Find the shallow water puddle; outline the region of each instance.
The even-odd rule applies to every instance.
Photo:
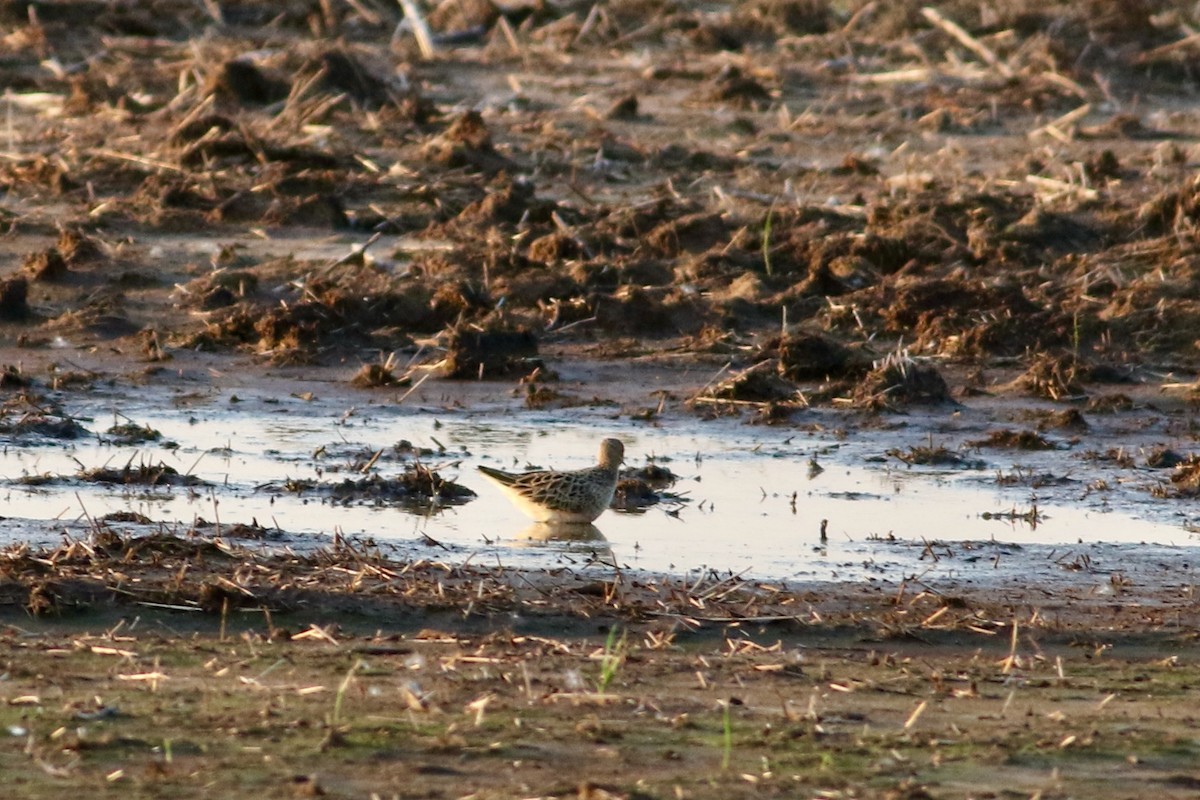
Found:
[[[1020,572],[1022,559],[1035,557],[1057,565],[1080,543],[1124,546],[1148,542],[1173,547],[1194,544],[1170,504],[1138,503],[1139,494],[1092,496],[1085,491],[1087,475],[1059,486],[1036,489],[995,486],[996,473],[1018,459],[1036,474],[1039,458],[1064,460],[1064,454],[989,454],[988,469],[948,472],[912,467],[882,456],[895,442],[895,434],[860,433],[842,442],[789,429],[757,428],[737,422],[674,421],[655,428],[590,410],[519,415],[365,407],[349,413],[328,403],[251,399],[235,404],[202,401],[189,409],[121,402],[119,418],[100,408],[69,408],[95,433],[127,418],[160,431],[166,446],[117,447],[86,438],[73,442],[10,443],[0,456],[7,519],[0,541],[53,540],[65,529],[77,534],[94,520],[114,512],[136,512],[174,532],[185,533],[198,518],[228,526],[253,521],[282,533],[267,543],[302,547],[325,543],[333,533],[369,538],[406,556],[524,567],[608,565],[677,573],[707,569],[768,579],[853,580],[983,568]],[[606,512],[596,526],[565,539],[529,522],[474,470],[479,463],[517,471],[533,465],[570,469],[593,464],[598,440],[607,434],[624,439],[629,466],[642,466],[651,458],[680,477],[672,490],[685,498],[638,514]],[[287,480],[334,482],[363,476],[346,468],[384,449],[374,468],[386,476],[400,473],[405,462],[390,451],[400,439],[440,451],[422,462],[479,494],[473,501],[427,513],[374,504],[339,505],[312,493],[298,495],[282,489]],[[207,482],[197,487],[108,486],[74,480],[31,486],[19,484],[21,476],[68,475],[100,466],[117,467],[163,464]]]

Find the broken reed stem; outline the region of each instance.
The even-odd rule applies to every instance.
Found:
[[[933,24],[971,51],[1002,76],[1006,78],[1012,78],[1014,74],[1011,68],[1001,61],[994,51],[981,42],[956,23],[942,15],[937,9],[927,6],[922,9],[922,15]]]
[[[1009,674],[1015,665],[1019,636],[1019,623],[1015,616],[1012,625],[1012,632],[1010,646],[1010,653],[1004,661],[1004,665],[1002,671],[1003,674]]]
[[[1049,135],[1061,141],[1068,141],[1074,138],[1073,134],[1075,124],[1092,111],[1091,103],[1086,103],[1040,127],[1029,132],[1027,136],[1031,138],[1044,134]]]
[[[1200,32],[1196,32],[1190,34],[1179,40],[1153,48],[1141,54],[1135,59],[1135,63],[1142,64],[1152,61],[1176,51],[1196,44],[1200,44]]]
[[[437,52],[432,33],[419,8],[414,0],[397,0],[405,15],[412,25],[413,32],[422,55],[426,59],[432,59]]]
[[[522,51],[519,42],[516,37],[515,33],[510,24],[502,14],[498,19],[497,26],[506,40],[513,55],[521,55]]]
[[[368,249],[374,245],[383,236],[383,232],[377,230],[361,245],[352,247],[348,254],[334,259],[316,272],[316,278],[327,278],[332,271],[338,267],[362,261]]]
[[[428,372],[417,381],[396,401],[396,405],[400,405],[428,379],[433,372]]]

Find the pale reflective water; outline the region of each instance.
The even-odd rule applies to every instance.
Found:
[[[126,419],[155,428],[177,446],[116,447],[89,438],[69,443],[11,439],[0,456],[6,515],[0,540],[54,540],[63,529],[79,534],[91,520],[117,511],[134,511],[173,531],[184,533],[195,520],[258,524],[281,530],[280,544],[299,548],[327,542],[334,533],[372,539],[404,556],[527,567],[609,565],[675,573],[705,570],[791,580],[855,580],[883,574],[891,578],[984,564],[1016,570],[1013,547],[997,549],[990,541],[1041,547],[1039,557],[1055,558],[1081,543],[1154,544],[1191,549],[1187,504],[1151,500],[1145,484],[1102,493],[1087,490],[1092,476],[1067,453],[981,453],[986,469],[946,471],[909,467],[883,454],[903,441],[894,433],[859,433],[842,442],[828,435],[750,426],[738,421],[671,420],[659,427],[617,418],[608,409],[515,415],[378,407],[352,409],[294,398],[192,401],[190,407],[176,408],[165,399],[119,402],[120,418],[102,407],[68,407],[96,433]],[[533,526],[474,470],[478,463],[514,470],[536,465],[570,469],[593,463],[598,442],[605,435],[623,439],[629,465],[640,466],[652,458],[681,477],[673,490],[688,500],[634,514],[606,512],[593,528],[563,532]],[[362,477],[345,468],[385,448],[375,467],[386,476],[404,469],[389,449],[400,440],[441,451],[424,463],[478,492],[475,501],[424,514],[389,506],[349,505],[278,491],[287,479],[333,481]],[[20,476],[75,473],[82,468],[131,463],[166,464],[211,484],[195,488],[110,487],[75,481],[43,486],[20,486]],[[997,472],[1011,473],[1015,463],[1031,472],[1073,470],[1065,484],[1037,489],[997,486]],[[924,543],[971,543],[943,563]]]

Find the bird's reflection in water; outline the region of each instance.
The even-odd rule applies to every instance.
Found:
[[[543,542],[568,542],[608,544],[602,532],[592,523],[559,523],[539,522],[530,525],[518,532],[514,538],[520,542],[536,543]]]

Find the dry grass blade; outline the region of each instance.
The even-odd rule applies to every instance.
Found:
[[[1011,68],[997,57],[994,51],[971,35],[956,23],[946,17],[937,9],[928,6],[921,9],[923,16],[928,20],[978,56],[1004,78],[1011,78],[1014,74]]]
[[[426,59],[433,59],[436,54],[436,46],[432,32],[415,0],[398,0],[406,18],[412,26],[414,35],[422,55]]]

